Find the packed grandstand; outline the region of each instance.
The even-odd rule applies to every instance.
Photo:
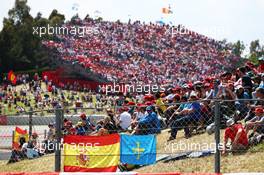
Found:
[[[92,34],[88,34],[81,37],[72,34],[66,35],[57,35],[58,39],[43,42],[46,46],[57,49],[61,59],[74,64],[80,64],[84,68],[104,77],[111,82],[126,83],[132,84],[136,83],[155,84],[164,84],[181,85],[187,82],[191,82],[204,79],[209,76],[213,76],[218,75],[226,70],[232,70],[241,59],[234,55],[228,45],[221,42],[181,27],[181,25],[177,26],[161,25],[152,23],[146,24],[139,21],[126,23],[105,21],[89,18],[82,20],[77,18],[73,21],[65,24],[63,27],[70,29],[74,27],[84,27],[91,30],[96,30]]]
[[[210,134],[214,133],[215,99],[220,100],[220,119],[221,129],[225,129],[223,136],[224,147],[228,144],[226,140],[231,139],[231,150],[225,148],[221,150],[223,154],[229,152],[245,152],[250,148],[261,143],[264,138],[264,111],[263,107],[264,93],[264,57],[259,58],[259,64],[255,65],[250,62],[246,62],[234,54],[232,48],[227,44],[186,29],[176,30],[181,29],[181,25],[177,26],[163,25],[152,23],[148,24],[138,21],[125,23],[105,21],[89,18],[83,20],[76,18],[70,22],[63,24],[65,28],[80,27],[85,27],[96,30],[96,34],[81,36],[60,34],[56,35],[54,40],[42,40],[43,45],[54,50],[59,60],[75,69],[75,65],[80,65],[83,71],[88,71],[105,80],[105,83],[136,84],[166,85],[165,90],[147,93],[143,92],[135,92],[129,93],[121,91],[114,93],[106,94],[93,87],[101,83],[80,80],[76,79],[71,81],[63,76],[63,66],[54,71],[47,71],[40,75],[36,73],[32,76],[28,74],[10,73],[11,75],[5,78],[1,87],[0,95],[1,115],[25,114],[30,111],[46,111],[41,114],[33,113],[42,117],[54,113],[54,109],[63,109],[66,115],[77,115],[77,121],[65,117],[62,124],[62,136],[74,135],[81,136],[105,136],[118,133],[127,133],[131,135],[158,135],[165,132],[169,134],[165,140],[166,144],[178,138],[178,131],[184,129],[184,138],[189,139],[201,131]],[[38,134],[34,131],[28,140],[18,140],[18,149],[13,149],[8,163],[18,162],[24,159],[30,159],[53,153],[55,151],[38,145]],[[56,143],[56,126],[54,122],[47,125],[48,132],[44,139],[44,143]],[[104,119],[91,123],[89,114],[79,108],[86,108],[93,109],[92,113],[100,112],[106,115]],[[119,164],[120,170],[125,164]]]

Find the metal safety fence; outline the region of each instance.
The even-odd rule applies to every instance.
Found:
[[[152,134],[156,135],[157,140],[156,153],[156,165],[148,166],[119,165],[120,171],[129,171],[136,167],[139,171],[148,172],[183,172],[187,171],[198,172],[211,172],[236,171],[229,165],[232,160],[240,159],[231,155],[247,154],[255,156],[259,153],[264,153],[262,141],[264,137],[264,121],[263,100],[241,99],[243,100],[209,99],[198,101],[191,97],[178,103],[163,104],[145,104],[116,106],[111,108],[100,107],[84,108],[57,108],[45,111],[31,111],[15,116],[6,116],[4,120],[6,125],[1,125],[0,140],[1,171],[63,171],[63,164],[64,154],[59,147],[63,142],[63,137],[67,135],[85,135],[100,136],[117,133],[125,133],[131,135],[147,135]],[[233,163],[235,168],[244,164],[238,161]],[[22,132],[26,129],[29,136]],[[17,127],[22,130],[16,130]]]

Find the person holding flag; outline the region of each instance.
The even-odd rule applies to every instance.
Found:
[[[9,71],[8,76],[8,80],[14,85],[15,85],[17,80],[15,75],[13,71],[11,71],[13,70]]]
[[[11,155],[9,159],[8,164],[11,163],[17,162],[28,157],[27,156],[25,145],[26,146],[29,139],[29,136],[27,131],[22,129],[18,127],[16,127],[14,133],[14,137],[12,143],[12,150]]]

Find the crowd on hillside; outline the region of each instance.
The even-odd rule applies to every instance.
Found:
[[[86,27],[97,32],[91,32],[83,37],[79,37],[74,35],[57,35],[58,40],[54,41],[45,41],[44,44],[49,47],[57,49],[60,54],[59,57],[74,64],[81,64],[85,68],[90,70],[95,73],[104,77],[111,81],[127,83],[147,83],[164,84],[168,83],[179,84],[186,82],[200,80],[208,75],[215,76],[224,70],[222,69],[229,69],[233,67],[239,59],[231,53],[231,49],[223,43],[196,33],[186,32],[177,32],[181,26],[173,27],[168,25],[148,24],[142,23],[138,21],[125,23],[101,21],[88,18],[84,20],[78,20],[75,24],[67,23],[64,27],[70,28],[75,26],[80,27]]]
[[[26,75],[18,76],[21,86],[17,87],[5,84],[0,90],[0,103],[2,107],[10,109],[15,108],[18,113],[30,109],[37,110],[72,107],[96,107],[100,106],[106,108],[107,117],[94,123],[90,119],[89,115],[84,113],[79,114],[79,121],[75,123],[69,118],[64,118],[63,134],[86,135],[95,135],[99,136],[113,133],[126,132],[139,135],[150,134],[159,134],[162,129],[171,129],[169,141],[176,139],[179,130],[184,129],[185,138],[191,137],[193,132],[206,129],[209,134],[214,130],[214,120],[215,102],[211,99],[220,99],[220,117],[221,127],[225,129],[224,140],[225,146],[230,138],[232,150],[245,150],[251,145],[257,144],[263,140],[264,128],[264,58],[259,59],[259,67],[249,62],[237,69],[232,69],[238,60],[227,46],[222,43],[198,34],[184,33],[186,34],[169,33],[171,27],[166,25],[146,24],[138,22],[131,23],[109,22],[90,19],[79,20],[77,25],[95,28],[99,31],[96,35],[89,35],[82,37],[70,35],[58,35],[58,40],[43,42],[47,46],[57,48],[63,60],[79,64],[97,74],[105,77],[112,82],[126,83],[165,84],[169,84],[173,87],[159,92],[150,94],[140,93],[118,93],[109,95],[92,92],[87,89],[77,88],[83,92],[74,91],[74,84],[71,91],[66,91],[60,88],[45,76],[41,78],[37,74],[32,78]],[[54,143],[55,126],[51,122],[45,143]],[[21,150],[33,149],[26,144],[21,142]],[[33,134],[31,140],[33,145],[37,143],[37,134]],[[36,150],[30,156],[35,157],[43,154]],[[70,28],[73,24],[68,23],[64,25]],[[226,145],[222,153],[226,153]],[[13,155],[19,154],[14,150]],[[64,111],[68,114],[72,111]],[[228,69],[232,71],[223,71]]]
[[[6,79],[0,87],[0,115],[5,115],[24,114],[24,112],[32,110],[35,111],[39,111],[44,110],[48,113],[52,114],[55,111],[51,110],[57,107],[71,108],[90,107],[102,107],[107,105],[110,106],[114,105],[114,98],[110,98],[103,94],[97,94],[88,89],[82,87],[76,88],[78,86],[76,84],[70,85],[65,85],[63,89],[57,86],[50,80],[48,80],[46,76],[41,77],[37,74],[29,78],[29,75],[21,74],[16,74],[17,80],[16,86],[10,84]],[[76,111],[70,110],[66,112],[69,114],[76,113]],[[40,115],[39,113],[35,115]],[[21,77],[28,77],[24,78]]]
[[[80,115],[80,121],[74,125],[69,119],[64,120],[64,134],[89,135],[102,135],[120,132],[129,132],[132,134],[156,134],[160,133],[162,129],[169,128],[171,129],[169,141],[176,139],[177,133],[180,129],[184,129],[185,138],[192,137],[193,132],[206,129],[207,133],[210,134],[214,132],[215,103],[212,99],[219,99],[219,112],[221,129],[225,129],[223,155],[229,149],[233,152],[245,150],[254,145],[264,141],[264,69],[262,69],[264,62],[262,57],[258,68],[248,62],[246,66],[236,69],[235,73],[225,72],[218,77],[194,82],[153,94],[144,95],[140,100],[137,96],[127,96],[121,95],[115,100],[115,104],[119,106],[119,110],[115,111],[107,109],[107,117],[93,125],[90,121],[89,117],[84,114]],[[230,139],[231,147],[227,144]]]
[[[221,128],[225,129],[224,138],[224,142],[225,146],[222,153],[226,153],[228,148],[232,151],[239,151],[248,149],[250,146],[263,142],[264,136],[264,71],[263,67],[264,63],[264,58],[259,59],[260,65],[256,67],[248,62],[244,67],[237,68],[235,73],[225,72],[218,77],[212,78],[208,78],[203,81],[197,81],[153,94],[138,94],[136,95],[119,93],[114,96],[106,96],[106,102],[112,98],[112,106],[106,110],[107,117],[94,123],[90,121],[90,117],[84,113],[79,115],[79,120],[76,124],[69,118],[64,118],[63,131],[64,135],[72,134],[75,135],[95,135],[99,136],[114,133],[127,132],[140,135],[151,134],[159,134],[162,129],[171,128],[169,141],[176,139],[177,133],[180,129],[184,129],[185,138],[192,137],[193,132],[206,129],[209,135],[214,132],[214,119],[215,103],[212,99],[220,99],[220,116]],[[45,142],[50,143],[54,142],[55,136],[55,128],[53,123],[50,123],[49,130]],[[30,152],[31,156],[39,156],[43,153]],[[227,145],[229,138],[231,141],[231,149]],[[98,101],[103,100],[100,95]],[[33,87],[33,92],[38,91]],[[56,92],[51,93],[56,97]],[[81,101],[84,104],[88,102]],[[22,144],[20,148],[24,148]],[[112,107],[115,106],[115,111]],[[48,87],[46,86],[46,92]]]
[[[238,68],[234,73],[226,72],[220,75],[219,79],[207,79],[203,81],[198,81],[170,89],[151,95],[139,96],[124,96],[120,95],[115,101],[115,104],[120,106],[121,111],[125,109],[131,115],[126,115],[126,127],[121,129],[128,129],[128,126],[135,134],[140,130],[148,134],[148,132],[141,128],[153,129],[158,132],[162,126],[162,128],[170,127],[172,130],[170,140],[176,139],[178,129],[184,129],[186,138],[191,137],[191,130],[195,127],[205,128],[214,122],[214,107],[215,103],[211,100],[215,98],[225,100],[220,102],[221,126],[224,128],[238,122],[244,123],[247,131],[254,128],[254,132],[258,132],[259,134],[263,134],[264,125],[262,115],[264,115],[263,111],[264,89],[264,72],[261,68],[263,64],[263,60],[260,60],[261,64],[257,69],[251,64],[247,64],[247,66]],[[106,119],[106,123],[110,122],[114,127],[112,128],[120,128],[120,126],[116,125],[118,123],[122,125],[122,114],[117,112],[115,116],[111,115]],[[252,127],[252,122],[254,122],[260,120],[260,126]],[[142,127],[140,123],[141,120],[147,120],[146,126]],[[151,117],[148,115],[150,110],[156,114],[156,117]],[[100,121],[103,126],[104,121]],[[105,129],[111,132],[111,129]],[[230,122],[231,118],[234,122]],[[107,114],[113,114],[111,112]]]

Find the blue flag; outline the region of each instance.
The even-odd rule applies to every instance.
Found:
[[[156,136],[154,135],[126,135],[122,134],[121,137],[121,159],[121,163],[124,163],[136,165],[145,165],[154,164],[156,161]]]

